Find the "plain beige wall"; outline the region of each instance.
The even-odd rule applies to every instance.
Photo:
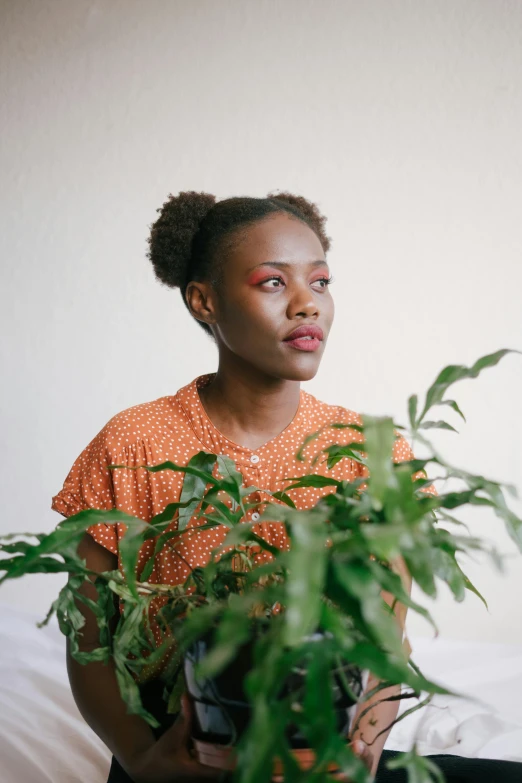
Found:
[[[196,375],[216,369],[215,348],[188,315],[177,293],[157,284],[145,255],[147,228],[168,193],[185,189],[208,190],[221,197],[289,189],[315,200],[328,217],[337,316],[319,374],[304,387],[322,399],[361,411],[392,415],[405,424],[407,395],[425,391],[440,369],[450,363],[471,364],[480,356],[503,347],[522,348],[521,275],[522,221],[522,3],[466,1],[227,0],[5,0],[1,4],[3,371],[2,480],[3,530],[50,530],[60,518],[49,507],[74,459],[111,416],[126,407],[172,393]],[[467,426],[447,414],[462,434],[440,433],[435,442],[455,464],[522,487],[522,356],[511,355],[477,380],[459,383],[452,392],[468,417]],[[521,643],[522,563],[498,519],[482,509],[465,516],[475,534],[486,535],[510,557],[503,577],[482,559],[467,568],[472,579],[490,600],[490,614],[472,594],[463,605],[453,604],[444,588],[434,611],[445,636]],[[1,587],[0,600],[46,612],[62,579],[39,576]],[[411,619],[410,633],[430,633],[423,621]]]

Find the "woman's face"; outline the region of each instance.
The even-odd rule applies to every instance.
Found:
[[[238,240],[234,240],[224,263],[218,295],[207,283],[205,287],[207,298],[204,320],[211,326],[220,350],[229,351],[268,375],[285,379],[303,381],[315,376],[321,360],[334,316],[334,305],[327,281],[330,273],[319,238],[305,223],[284,213],[276,213],[238,231]],[[320,330],[320,338],[307,339],[291,342],[286,340],[296,328],[311,326]]]

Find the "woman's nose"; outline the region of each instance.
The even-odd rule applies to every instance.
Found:
[[[296,285],[291,289],[288,306],[288,317],[293,318],[297,315],[302,315],[306,317],[310,317],[319,313],[319,306],[316,298],[308,285]]]

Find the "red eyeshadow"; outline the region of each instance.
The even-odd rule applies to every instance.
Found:
[[[281,275],[280,271],[275,269],[272,271],[268,268],[264,267],[266,268],[255,270],[246,281],[250,284],[256,284],[262,281],[268,279],[272,275]]]
[[[320,269],[322,270],[318,271],[316,277],[312,277],[312,278],[310,282],[313,283],[317,280],[324,280],[325,277],[330,277],[330,270],[328,269]]]

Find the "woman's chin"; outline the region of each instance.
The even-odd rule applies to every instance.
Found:
[[[264,352],[261,349],[258,354],[266,360],[261,363],[255,360],[258,357],[249,356],[248,361],[252,366],[263,373],[275,378],[279,378],[290,381],[305,382],[314,378],[319,369],[322,357],[324,346],[322,346],[320,350],[311,352],[283,349],[283,352],[279,352],[275,355],[271,354],[270,357],[268,350]]]
[[[309,354],[291,362],[287,358],[282,375],[285,379],[294,381],[305,382],[314,378],[318,371],[320,364],[321,356]]]

